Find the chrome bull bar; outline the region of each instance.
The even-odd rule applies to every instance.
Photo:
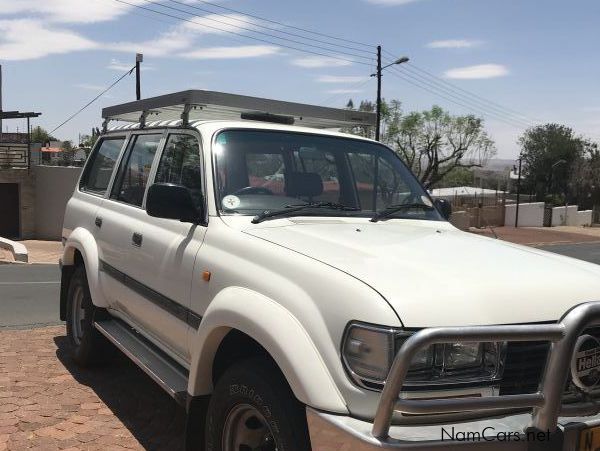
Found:
[[[405,341],[395,358],[383,390],[372,428],[372,436],[383,441],[389,438],[389,431],[394,411],[411,414],[432,414],[484,410],[532,408],[532,420],[529,426],[537,430],[555,432],[559,415],[566,416],[591,415],[599,412],[600,406],[590,403],[562,406],[562,397],[569,375],[571,360],[579,336],[589,327],[600,324],[600,302],[588,302],[570,309],[556,324],[449,327],[430,328],[419,331]],[[476,398],[432,399],[422,400],[400,399],[399,395],[404,383],[414,356],[420,351],[434,344],[465,342],[495,342],[497,341],[549,341],[551,344],[542,378],[537,393]]]

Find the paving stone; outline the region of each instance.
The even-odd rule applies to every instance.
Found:
[[[0,331],[0,451],[40,450],[47,451],[59,450],[78,451],[141,450],[145,449],[175,451],[183,449],[184,414],[181,408],[140,370],[119,353],[109,365],[88,370],[77,367],[70,358],[70,346],[63,327],[50,327],[31,330]]]

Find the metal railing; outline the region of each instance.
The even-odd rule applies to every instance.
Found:
[[[540,431],[548,431],[552,432],[556,429],[559,415],[566,416],[591,415],[599,413],[600,405],[588,402],[562,406],[562,399],[569,375],[571,360],[578,339],[585,329],[600,323],[600,302],[590,302],[576,306],[565,314],[557,324],[427,328],[414,334],[402,345],[395,359],[384,387],[374,421],[372,434],[376,439],[385,440],[389,438],[389,432],[394,411],[410,414],[437,414],[483,410],[532,408],[532,427]],[[401,399],[399,397],[413,358],[418,352],[434,344],[462,342],[495,342],[498,341],[550,341],[551,345],[543,375],[537,392],[528,394],[491,396],[480,398],[429,399],[425,400]]]
[[[10,143],[0,143],[0,168],[28,168],[29,162],[29,149],[28,144]]]

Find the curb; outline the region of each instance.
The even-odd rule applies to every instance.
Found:
[[[12,252],[15,262],[26,263],[28,262],[28,253],[27,249],[23,244],[16,242],[10,240],[5,238],[0,237],[0,248],[8,250]],[[6,263],[11,263],[10,261]]]

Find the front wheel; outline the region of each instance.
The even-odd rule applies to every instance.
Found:
[[[295,398],[287,383],[275,365],[263,359],[251,359],[239,363],[228,369],[218,382],[209,404],[206,431],[206,451],[311,451],[304,407]]]

